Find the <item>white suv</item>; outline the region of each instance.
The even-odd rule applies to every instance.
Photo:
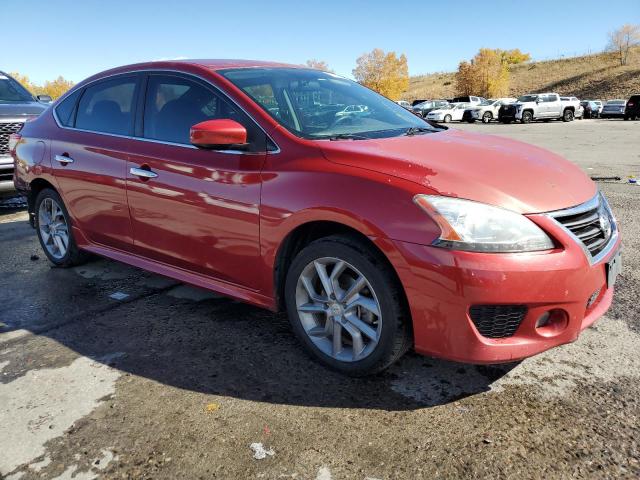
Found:
[[[484,123],[488,123],[495,119],[497,121],[500,107],[503,105],[511,104],[516,102],[516,98],[500,98],[496,99],[492,99],[486,100],[478,105],[467,108],[463,115],[462,120],[471,123],[475,122],[476,120],[480,120]]]

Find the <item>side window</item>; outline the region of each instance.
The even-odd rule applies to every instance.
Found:
[[[556,95],[548,95],[547,98],[548,98],[547,101],[550,102],[555,102],[559,100],[558,96]]]
[[[85,130],[123,135],[130,135],[133,124],[133,111],[134,95],[136,84],[136,77],[125,77],[104,81],[86,88],[79,103],[75,126],[77,128]]]
[[[75,112],[78,99],[83,89],[78,89],[67,97],[59,104],[55,108],[55,112],[58,119],[61,124],[68,127],[73,127]]]
[[[245,113],[211,88],[199,82],[178,76],[154,74],[149,76],[146,92],[143,126],[143,137],[156,140],[180,144],[190,145],[190,130],[193,125],[204,121],[216,119],[233,119],[247,128],[247,140],[250,145],[250,151],[265,151],[266,136]]]

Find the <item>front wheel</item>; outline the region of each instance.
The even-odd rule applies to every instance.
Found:
[[[35,227],[42,248],[48,259],[55,265],[61,267],[69,267],[81,264],[86,260],[87,254],[78,248],[73,235],[70,217],[59,194],[52,189],[46,188],[38,193],[35,203]]]
[[[444,119],[444,123],[447,123],[451,122],[452,118],[451,115],[445,115]]]
[[[522,114],[521,123],[526,124],[530,123],[533,119],[533,116],[531,112],[527,111]]]
[[[403,296],[393,271],[372,247],[357,239],[344,236],[332,236],[312,242],[297,255],[287,273],[285,288],[285,298],[289,320],[296,335],[313,357],[329,367],[349,375],[358,376],[372,374],[382,370],[400,358],[412,344],[411,330],[402,300]]]
[[[490,112],[485,112],[482,117],[482,122],[486,124],[486,123],[490,123],[493,118],[492,113]]]

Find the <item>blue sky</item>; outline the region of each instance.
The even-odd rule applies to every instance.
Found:
[[[337,73],[350,76],[358,56],[377,47],[407,54],[411,74],[454,70],[460,60],[472,57],[479,48],[519,48],[538,59],[602,50],[607,40],[607,33],[625,23],[640,23],[640,0],[511,1],[423,0],[364,1],[354,0],[291,1],[137,0],[0,0],[0,15],[3,37],[13,39],[4,44],[0,58],[0,70],[19,71],[38,83],[61,75],[77,82],[94,73],[118,65],[165,58],[242,58],[302,63],[311,58],[324,59]]]

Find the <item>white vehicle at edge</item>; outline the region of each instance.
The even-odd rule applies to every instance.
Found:
[[[458,121],[462,120],[463,112],[471,105],[468,103],[455,103],[432,111],[427,114],[426,119],[437,122],[442,122],[447,123],[454,120]]]
[[[471,123],[477,120],[481,120],[484,123],[489,123],[490,121],[498,119],[498,113],[501,106],[515,103],[518,100],[515,98],[500,98],[496,99],[488,99],[477,105],[473,106],[467,108],[463,119]]]

